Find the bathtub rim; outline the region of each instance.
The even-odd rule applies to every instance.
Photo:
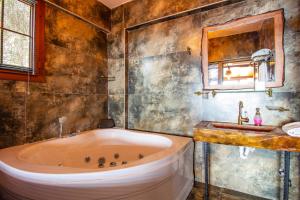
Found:
[[[162,162],[170,162],[175,159],[176,161],[176,154],[180,154],[182,152],[187,148],[188,144],[192,142],[191,138],[175,136],[171,135],[148,132],[142,131],[138,131],[115,128],[111,129],[97,129],[93,130],[85,131],[81,134],[75,137],[79,137],[84,134],[97,132],[95,134],[102,131],[113,131],[126,132],[137,134],[145,134],[156,135],[164,137],[169,139],[173,142],[171,146],[163,150],[148,156],[140,160],[127,164],[126,167],[122,166],[118,166],[113,168],[95,169],[79,168],[63,167],[43,165],[31,164],[18,159],[18,153],[25,149],[37,144],[48,142],[51,142],[62,139],[56,138],[27,144],[11,147],[4,149],[0,149],[0,169],[3,173],[8,172],[14,172],[26,174],[30,173],[33,174],[43,174],[59,176],[60,174],[64,175],[69,174],[70,176],[76,174],[81,174],[85,173],[101,175],[105,176],[107,174],[111,175],[112,172],[124,171],[137,167],[144,165],[151,164],[156,164]]]

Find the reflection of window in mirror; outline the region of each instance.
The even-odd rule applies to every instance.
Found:
[[[280,38],[283,28],[280,26],[282,21],[278,20],[282,13],[276,10],[273,14],[269,13],[251,17],[242,19],[217,26],[208,27],[204,29],[203,46],[203,68],[205,73],[204,76],[204,84],[207,89],[231,89],[231,85],[233,89],[244,88],[253,88],[257,80],[266,84],[281,85],[283,80],[279,80],[276,84],[276,77],[282,77],[282,74],[275,74],[282,71],[283,67],[283,55],[281,50],[282,44],[278,43],[283,40]]]
[[[251,65],[251,61],[240,61],[224,62],[220,62],[216,64],[210,64],[209,67],[209,84],[211,85],[215,85],[219,84],[228,85],[240,84],[247,85],[253,85],[254,83],[254,67]]]
[[[223,84],[224,85],[230,85],[241,84],[250,86],[254,84],[254,65],[252,65],[251,55],[255,52],[261,49],[269,49],[273,52],[275,51],[274,38],[274,19],[267,19],[235,28],[224,30],[208,32],[208,48],[209,72],[210,76],[209,83],[211,85]],[[273,63],[273,65],[268,63],[266,71],[267,75],[264,81],[274,81],[274,71],[273,69],[275,61],[273,56],[269,61]],[[264,63],[257,63],[257,72],[262,71],[258,69],[263,67]]]

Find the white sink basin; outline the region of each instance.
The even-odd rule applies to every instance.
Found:
[[[300,137],[300,122],[293,122],[295,123],[290,123],[283,126],[282,129],[285,132],[289,135],[295,137]]]

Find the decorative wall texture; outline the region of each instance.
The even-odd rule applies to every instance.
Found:
[[[14,81],[8,81],[0,80],[0,148],[11,146],[53,137],[57,137],[59,130],[58,118],[62,116],[66,116],[67,120],[64,126],[63,134],[67,134],[73,131],[92,129],[96,128],[100,119],[107,117],[107,81],[100,79],[101,75],[107,76],[107,44],[106,35],[100,32],[93,27],[65,13],[51,7],[47,5],[46,9],[45,26],[45,38],[46,60],[45,66],[46,76],[46,83],[29,83]],[[70,7],[79,14],[88,13],[90,19],[98,22],[104,26],[110,26],[110,10],[95,0],[81,2],[59,1],[62,6]],[[94,14],[99,12],[103,14]]]
[[[129,128],[188,135],[192,135],[193,127],[198,121],[206,120],[236,122],[238,106],[238,101],[243,100],[250,117],[254,116],[256,106],[261,108],[265,124],[280,125],[292,121],[300,120],[300,79],[296,76],[300,75],[299,60],[299,42],[299,2],[291,0],[279,0],[265,1],[247,0],[202,12],[195,13],[179,18],[132,30],[128,33],[128,124]],[[207,98],[197,97],[192,93],[202,89],[201,62],[201,42],[202,28],[211,25],[218,24],[242,17],[263,13],[282,8],[285,12],[285,32],[284,37],[285,59],[285,86],[274,90],[274,94],[271,98],[262,93],[243,93],[219,94],[214,98]],[[280,191],[282,179],[277,175],[282,164],[280,152],[276,152],[256,149],[247,160],[241,160],[239,156],[239,148],[221,145],[211,145],[211,184],[270,199],[278,199],[282,195]],[[179,1],[176,8],[167,1],[134,1],[112,10],[112,31],[108,40],[108,52],[109,74],[117,77],[117,81],[109,83],[109,116],[115,119],[118,126],[123,127],[125,122],[124,104],[125,100],[125,74],[124,55],[125,43],[124,29],[159,17],[211,3],[207,1]],[[292,164],[291,175],[292,185],[290,195],[290,199],[300,199],[299,185],[300,181],[300,155],[295,153],[292,156]],[[203,178],[202,144],[197,142],[195,159],[196,179],[201,182]],[[266,110],[265,105],[275,105],[287,107],[291,110],[283,113]],[[188,46],[192,49],[191,55],[186,51]]]
[[[136,0],[128,3],[124,5],[125,9],[125,14],[124,16],[126,27],[134,26],[135,25],[144,23],[144,22],[178,13],[189,10],[192,10],[196,8],[200,8],[204,6],[212,5],[216,3],[225,2],[221,0],[188,0],[190,1],[182,0],[170,0],[166,1],[162,0]]]
[[[105,29],[110,30],[111,26],[111,20],[110,22],[111,14],[111,10],[97,0],[83,0],[85,1],[79,0],[48,0],[86,19],[92,22]]]
[[[254,53],[257,49],[261,49],[260,44],[260,37],[259,32],[255,31],[257,32],[251,32],[240,34],[225,37],[221,37],[213,38],[208,40],[208,61],[211,62],[234,59],[238,59],[242,57],[251,57],[252,53]]]

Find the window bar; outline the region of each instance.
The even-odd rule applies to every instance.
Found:
[[[35,62],[35,53],[34,48],[35,50],[34,46],[35,42],[34,44],[34,37],[35,31],[34,33],[35,27],[34,29],[35,21],[35,8],[34,3],[32,6],[31,4],[30,15],[31,20],[30,23],[31,23],[30,26],[30,38],[29,55],[30,53],[29,58],[29,68],[31,69],[31,73],[34,74],[35,72],[35,66],[34,68]]]
[[[0,64],[3,64],[3,34],[4,30],[3,32],[4,22],[4,1],[6,0],[2,0],[1,15],[1,40],[0,38],[1,42],[0,47],[1,51],[0,56]]]
[[[31,38],[32,37],[31,34],[29,35],[16,31],[3,27],[0,28],[3,29],[3,30],[18,34],[18,35],[27,36],[25,37],[30,37]]]
[[[31,6],[36,4],[38,2],[35,0],[17,0],[23,3],[27,4]]]

